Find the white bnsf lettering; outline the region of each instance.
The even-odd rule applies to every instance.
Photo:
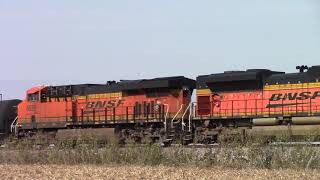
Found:
[[[280,94],[282,93],[276,94],[272,94],[272,95],[270,99],[270,101],[274,101],[287,100],[299,100],[316,99],[318,97],[320,97],[320,91],[317,91],[313,93],[312,92],[308,92],[294,93],[290,93]]]
[[[100,101],[88,102],[86,105],[86,109],[93,109],[110,108],[114,108],[118,107],[124,103],[124,100],[110,100],[108,101]]]

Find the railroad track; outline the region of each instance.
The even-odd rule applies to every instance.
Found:
[[[164,145],[159,143],[154,145],[161,147],[165,149],[176,148],[186,148],[193,149],[191,148],[202,149],[208,149],[212,148],[216,149],[219,148],[234,147],[236,146],[230,145],[231,146],[226,145],[222,145],[218,143],[212,144],[192,144],[186,145],[176,144],[172,144],[169,146],[162,146]],[[316,142],[274,142],[267,144],[264,145],[260,144],[254,144],[249,146],[251,146],[262,147],[260,146],[267,147],[265,146],[276,147],[288,147],[303,146],[320,147],[320,141]],[[37,149],[47,148],[51,149],[56,147],[56,144],[53,143],[49,145],[37,144],[33,146]],[[149,144],[136,144],[132,145],[121,145],[118,147],[122,148],[139,147],[147,147],[151,145]],[[8,148],[8,145],[4,144],[0,144],[0,149],[4,149]],[[246,147],[245,145],[242,147]],[[85,145],[87,144],[82,144]]]
[[[320,146],[320,142],[275,142],[273,143],[269,143],[270,146]]]
[[[274,142],[267,144],[263,145],[259,144],[254,144],[251,146],[258,146],[256,147],[263,146],[272,146],[276,147],[281,146],[289,147],[300,146],[305,146],[320,147],[320,142]],[[179,144],[173,144],[169,147],[176,147],[193,148],[212,148],[229,147],[227,146],[222,146],[218,143],[214,143],[216,144],[191,144],[184,146],[183,146]],[[232,146],[233,145],[229,146],[232,147]],[[244,147],[246,147],[245,145]]]

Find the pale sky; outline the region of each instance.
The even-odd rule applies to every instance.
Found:
[[[295,72],[295,66],[305,64],[310,66],[320,64],[320,0],[210,0],[206,1],[170,0],[112,0],[89,1],[81,0],[30,0],[26,1],[10,0],[0,0],[0,93],[4,94],[4,99],[23,98],[26,90],[33,86],[41,84],[96,83],[104,83],[110,80],[151,78],[163,76],[183,75],[194,79],[199,75],[215,73],[231,70],[243,70],[251,68],[265,68],[282,71]]]

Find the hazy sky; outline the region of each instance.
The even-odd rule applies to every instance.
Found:
[[[148,78],[163,76],[182,75],[193,78],[200,74],[206,74],[220,72],[227,70],[242,70],[250,68],[269,68],[274,70],[295,71],[295,66],[302,64],[312,65],[320,64],[320,0],[210,0],[206,1],[140,0],[102,0],[98,1],[78,0],[29,0],[25,1],[11,0],[0,0],[0,91],[6,99],[13,98],[22,98],[26,89],[38,84],[57,84],[99,82],[103,83],[109,80]]]

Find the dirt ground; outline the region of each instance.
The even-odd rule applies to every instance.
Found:
[[[131,179],[171,179],[169,180],[178,179],[233,179],[277,179],[320,179],[320,172],[316,170],[299,171],[295,170],[242,170],[228,169],[214,168],[202,169],[190,167],[177,167],[179,168],[161,166],[157,167],[122,166],[91,166],[87,165],[73,166],[47,165],[0,165],[0,175],[1,179]]]

